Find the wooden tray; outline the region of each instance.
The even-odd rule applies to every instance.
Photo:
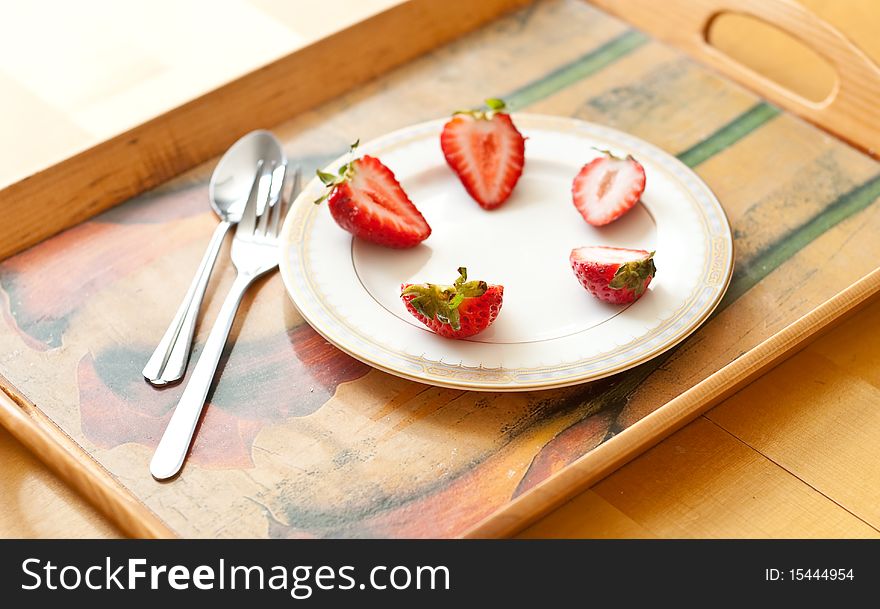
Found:
[[[368,138],[494,95],[504,96],[516,109],[580,117],[634,133],[679,156],[706,180],[722,202],[736,231],[737,269],[729,293],[713,318],[676,350],[633,370],[596,383],[556,391],[514,394],[479,394],[424,386],[374,371],[327,345],[300,318],[274,275],[248,297],[233,334],[235,338],[183,475],[160,485],[148,476],[147,461],[182,387],[157,391],[144,383],[139,371],[183,293],[215,221],[205,205],[211,162],[0,262],[3,320],[0,332],[0,420],[132,534],[144,536],[448,536],[509,534],[679,427],[880,291],[877,231],[880,226],[880,164],[602,12],[575,0],[558,0],[530,6],[275,128],[291,158],[310,171],[339,154],[354,137]],[[212,283],[198,341],[203,340],[232,276],[228,267]],[[38,205],[25,210],[33,226],[39,223]]]

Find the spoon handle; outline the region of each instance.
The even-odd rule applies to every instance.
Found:
[[[160,480],[172,477],[179,471],[185,459],[219,363],[243,295],[258,275],[252,274],[238,274],[230,289],[207,338],[203,349],[154,453],[150,466],[153,477]]]
[[[147,381],[156,386],[162,386],[177,381],[182,378],[188,362],[198,315],[211,273],[225,237],[232,224],[227,221],[221,221],[215,229],[205,253],[185,296],[169,326],[143,370],[143,375]]]

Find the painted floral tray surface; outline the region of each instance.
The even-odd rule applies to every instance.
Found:
[[[185,290],[215,222],[206,204],[211,163],[0,263],[0,374],[174,532],[184,536],[377,536],[408,537],[460,535],[510,501],[678,395],[872,270],[880,254],[880,164],[771,106],[677,53],[578,0],[557,0],[531,6],[385,76],[359,90],[275,128],[291,158],[309,172],[339,156],[355,137],[366,139],[501,95],[518,111],[579,118],[633,134],[673,154],[705,180],[721,201],[735,231],[736,268],[728,293],[711,319],[679,347],[632,370],[589,384],[534,393],[478,393],[422,385],[374,370],[329,345],[296,313],[276,273],[249,294],[238,321],[190,461],[179,479],[161,485],[147,473],[151,453],[182,387],[158,391],[145,384],[139,372]],[[211,283],[197,350],[233,276],[229,266]]]

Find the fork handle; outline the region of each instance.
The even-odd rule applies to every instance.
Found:
[[[238,308],[244,293],[257,276],[253,275],[238,274],[232,285],[207,339],[203,349],[158,445],[150,464],[150,470],[154,478],[161,480],[172,477],[180,470],[185,458],[222,354]]]
[[[143,375],[147,381],[156,386],[162,386],[179,380],[183,376],[188,362],[199,311],[208,285],[208,281],[226,235],[232,225],[229,221],[221,221],[215,229],[208,246],[186,294],[169,326],[143,370]]]

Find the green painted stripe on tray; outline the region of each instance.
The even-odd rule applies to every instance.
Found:
[[[735,271],[731,284],[718,310],[733,302],[806,246],[832,228],[868,207],[880,197],[880,174],[842,195],[829,204],[823,211],[761,251]]]
[[[548,74],[507,94],[503,98],[512,110],[522,108],[551,95],[592,74],[596,73],[645,43],[649,38],[639,31],[629,30],[586,54],[554,70]]]
[[[524,108],[554,94],[579,81],[598,72],[642,45],[650,39],[638,30],[629,30],[582,56],[554,70],[548,74],[509,93],[503,97],[512,110]],[[761,101],[710,135],[676,156],[689,167],[694,167],[722,151],[754,131],[780,114],[780,110],[766,102]]]
[[[689,167],[694,167],[707,160],[730,146],[780,114],[779,109],[763,101],[757,104],[706,138],[676,156]]]

